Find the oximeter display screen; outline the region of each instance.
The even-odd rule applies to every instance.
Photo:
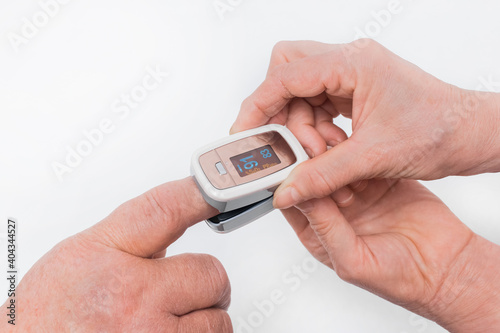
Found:
[[[270,145],[267,145],[232,157],[230,159],[236,170],[241,177],[247,176],[274,166],[282,163]]]

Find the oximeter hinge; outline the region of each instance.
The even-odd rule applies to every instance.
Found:
[[[273,203],[273,196],[270,197],[250,205],[226,212],[221,213],[205,221],[214,231],[222,233],[234,230],[256,220],[261,217],[274,210]]]

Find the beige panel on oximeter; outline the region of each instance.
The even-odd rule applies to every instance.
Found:
[[[298,141],[290,131],[284,126],[272,124],[235,134],[198,149],[193,155],[191,163],[191,172],[205,200],[222,213],[206,221],[216,232],[229,232],[255,220],[273,210],[272,203],[272,196],[276,188],[284,181],[295,166],[309,158]]]

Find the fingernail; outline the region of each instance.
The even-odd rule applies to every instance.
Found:
[[[304,149],[309,157],[312,158],[314,158],[315,155],[314,155],[313,151],[309,148],[304,148]]]
[[[275,199],[273,203],[274,207],[278,209],[285,209],[289,208],[293,206],[297,203],[301,201],[301,198],[298,192],[294,187],[290,186],[279,193],[275,195]]]
[[[367,187],[368,185],[368,181],[366,180],[362,180],[360,181],[355,183],[351,185],[351,187],[353,191],[358,193],[364,191]]]
[[[353,189],[357,189],[361,184],[362,186],[363,181],[361,181],[363,180],[359,181],[355,183],[354,182],[351,186]]]
[[[335,140],[331,140],[327,142],[327,144],[329,147],[333,147],[337,146],[340,142]]]
[[[354,196],[354,193],[350,192],[352,193],[348,196],[349,197],[341,201],[337,202],[337,205],[341,206],[345,205],[351,201]]]

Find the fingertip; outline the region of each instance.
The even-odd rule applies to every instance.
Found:
[[[275,193],[273,201],[273,206],[277,209],[286,209],[291,207],[302,201],[302,199],[298,191],[292,186],[288,186],[282,189],[278,189]]]
[[[368,184],[368,180],[362,180],[357,182],[356,182],[349,185],[353,192],[358,193],[363,191],[367,188]]]
[[[310,159],[311,157],[311,159],[315,157],[315,155],[313,151],[309,148],[308,147],[304,147],[304,149],[309,157]]]
[[[330,119],[325,120],[327,121],[322,121],[317,123],[316,126],[317,130],[326,142],[328,146],[333,147],[348,139],[347,135],[341,128],[336,125],[332,123]]]
[[[327,144],[315,127],[314,128],[315,117],[313,109],[305,100],[300,99],[296,99],[290,104],[287,122],[287,126],[295,136],[303,147],[310,158],[320,155],[327,150]]]
[[[338,207],[343,208],[350,206],[354,201],[354,193],[350,188],[346,187],[342,187],[342,188],[338,190],[332,194],[332,198],[336,203]]]
[[[229,131],[229,134],[232,135],[242,131],[245,129],[241,124],[241,120],[239,116],[238,117],[232,125]]]
[[[290,208],[293,204],[290,204],[290,201],[288,197],[289,196],[286,189],[284,190],[279,192],[275,192],[273,202],[273,207],[276,209],[286,209]]]

